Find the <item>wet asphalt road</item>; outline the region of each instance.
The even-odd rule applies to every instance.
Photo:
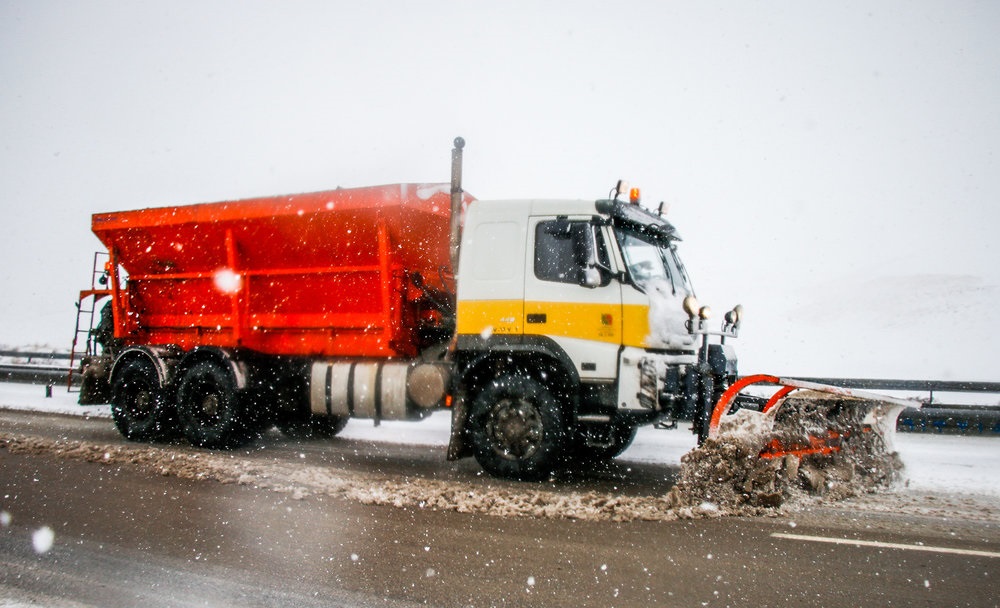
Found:
[[[832,508],[781,518],[731,518],[699,521],[607,523],[543,519],[511,519],[427,510],[369,506],[325,495],[301,499],[264,489],[149,475],[127,465],[106,465],[66,460],[50,455],[12,454],[0,448],[0,508],[11,520],[0,532],[0,605],[83,606],[651,606],[994,606],[1000,601],[1000,531],[990,523],[858,513]],[[451,464],[424,449],[343,442],[292,444],[274,436],[256,448],[270,457],[297,459],[305,451],[325,454],[330,466],[365,467],[444,479],[478,479],[474,463]],[[0,431],[109,443],[121,442],[108,421],[0,411]],[[984,555],[906,550],[887,546],[846,546],[782,537],[773,534],[869,541],[988,553]],[[675,472],[654,467],[635,473],[622,491],[658,493]],[[564,481],[562,487],[577,489],[618,487],[621,470]],[[54,544],[47,553],[35,554],[31,534],[44,525],[54,530]]]

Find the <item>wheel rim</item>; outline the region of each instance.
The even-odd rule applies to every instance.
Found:
[[[213,393],[202,396],[200,407],[201,413],[206,417],[211,418],[215,418],[218,416],[219,408],[219,399],[217,394]]]
[[[495,406],[487,422],[486,428],[495,452],[502,457],[509,460],[517,460],[529,458],[540,449],[544,433],[543,423],[540,413],[534,404],[526,400],[509,398],[501,401]]]
[[[223,415],[225,407],[224,400],[219,387],[211,379],[201,378],[193,385],[190,397],[190,402],[192,406],[192,414],[199,424],[210,426],[219,422]]]
[[[130,419],[138,421],[147,419],[154,414],[154,399],[150,387],[142,382],[134,382],[129,384],[124,394],[120,408],[126,415]]]

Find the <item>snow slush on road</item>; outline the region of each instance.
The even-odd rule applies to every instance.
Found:
[[[776,421],[769,414],[744,409],[721,419],[719,434],[683,456],[676,484],[669,492],[632,495],[586,488],[587,481],[566,483],[557,477],[544,484],[495,483],[483,478],[442,480],[400,475],[384,470],[360,471],[284,459],[267,450],[220,453],[176,445],[103,444],[95,442],[0,434],[0,447],[12,453],[50,454],[65,459],[88,461],[107,466],[131,466],[155,475],[218,483],[246,485],[282,493],[300,501],[315,496],[331,496],[373,505],[484,514],[502,518],[521,517],[614,521],[654,521],[731,516],[774,516],[793,511],[801,504],[827,504],[884,490],[900,475],[900,459],[881,434],[854,431],[867,425],[858,414],[865,409],[844,398],[812,393],[786,400]],[[835,431],[844,437],[836,450],[830,445],[825,453],[784,454],[780,457],[762,457],[762,447],[773,450],[777,440],[784,446],[799,445],[819,429],[831,430],[830,420],[840,420]],[[887,495],[879,501],[893,501]]]
[[[417,446],[442,452],[448,446],[449,420],[440,413],[416,428],[408,422],[387,422],[378,427],[353,420],[344,431],[341,448],[332,442],[333,457],[313,458],[324,453],[322,440],[299,448],[273,431],[248,449],[224,452],[196,449],[180,443],[146,445],[113,441],[84,440],[92,431],[70,432],[62,423],[51,433],[43,419],[16,422],[20,417],[6,416],[0,438],[0,452],[46,455],[104,466],[133,468],[152,476],[170,476],[200,482],[248,485],[302,500],[331,496],[373,505],[481,514],[504,518],[548,518],[599,521],[662,521],[733,516],[802,517],[815,509],[848,509],[862,513],[935,517],[940,522],[965,521],[999,523],[1000,466],[994,438],[905,433],[894,438],[907,468],[899,471],[894,451],[884,444],[883,477],[845,450],[832,456],[799,457],[797,473],[792,458],[770,462],[776,469],[751,475],[764,460],[750,457],[767,445],[768,428],[758,428],[758,440],[745,433],[741,457],[723,454],[721,445],[713,442],[693,452],[694,439],[685,428],[640,431],[633,446],[610,467],[619,474],[647,478],[652,475],[666,483],[641,482],[625,492],[617,483],[587,482],[588,477],[555,478],[542,483],[510,483],[470,474],[460,465],[443,480],[403,473],[391,466],[368,470],[336,465],[336,452],[355,453],[367,442],[388,453]],[[108,423],[108,406],[77,406],[73,394],[57,393],[47,400],[38,386],[4,384],[0,388],[0,407],[49,415],[80,417],[85,430]],[[853,457],[853,478],[836,478],[836,464]],[[755,424],[770,423],[759,413],[744,408],[733,414]],[[829,479],[811,486],[804,474],[816,467]],[[729,416],[722,418],[724,432],[735,432],[727,426]],[[734,471],[732,462],[744,463]],[[899,475],[900,484],[889,481]]]

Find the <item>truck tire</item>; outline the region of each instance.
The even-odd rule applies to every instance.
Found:
[[[567,441],[567,431],[559,405],[545,386],[531,378],[520,376],[503,376],[494,380],[475,397],[471,406],[468,423],[469,438],[477,461],[490,474],[499,477],[530,481],[547,478],[563,458]]]
[[[177,411],[182,431],[189,442],[195,446],[216,449],[225,449],[238,447],[250,441],[259,431],[259,426],[248,410],[248,402],[240,398],[233,375],[228,369],[213,361],[199,361],[184,372],[177,391]]]
[[[126,438],[132,441],[151,441],[165,437],[175,429],[174,413],[164,397],[155,368],[149,360],[135,359],[125,363],[120,371],[116,371],[111,390],[111,409],[114,422],[120,433]]]

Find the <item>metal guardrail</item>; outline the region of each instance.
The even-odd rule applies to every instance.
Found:
[[[919,410],[907,409],[902,412],[897,420],[897,431],[968,435],[973,434],[996,436],[1000,437],[1000,409],[992,408],[971,409],[967,408],[926,407]]]
[[[59,360],[66,360],[70,359],[70,353],[31,351],[6,351],[0,350],[0,358],[16,358],[29,360],[34,359]]]
[[[31,384],[61,385],[65,388],[69,372],[69,367],[62,367],[35,365],[18,365],[0,365],[0,381]],[[79,376],[74,376],[74,385],[79,385]]]
[[[897,431],[964,434],[976,434],[1000,436],[1000,405],[975,405],[935,403],[935,393],[966,393],[997,394],[1000,401],[1000,382],[965,381],[911,380],[887,379],[800,377],[796,379],[853,389],[870,390],[918,392],[927,393],[926,404],[920,409],[908,408],[900,414],[897,424]]]
[[[20,362],[0,364],[0,381],[37,384],[65,385],[69,376],[69,367],[49,364],[30,363],[34,360],[40,360],[48,362],[69,361],[71,357],[70,353],[31,351],[8,351],[0,350],[0,359],[12,359]],[[79,385],[79,378],[74,378],[74,385]]]
[[[929,393],[932,403],[934,392],[967,393],[1000,393],[1000,382],[962,381],[910,380],[884,379],[834,378],[804,378],[796,377],[796,379],[845,387],[866,390],[899,390]]]

